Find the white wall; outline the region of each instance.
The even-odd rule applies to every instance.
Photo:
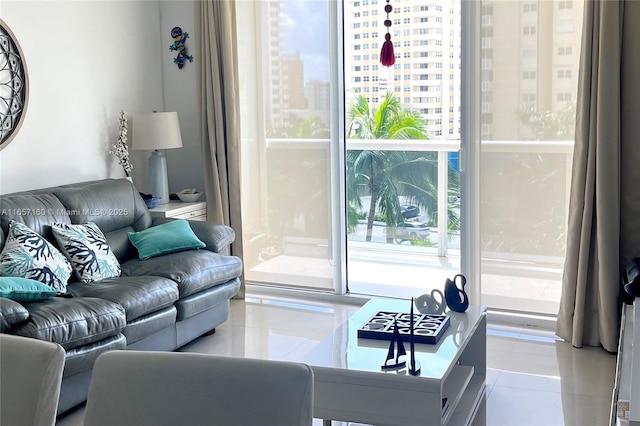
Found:
[[[201,142],[201,124],[197,81],[198,69],[201,65],[197,50],[198,35],[195,30],[194,15],[195,2],[191,0],[160,1],[162,54],[166,111],[178,111],[183,143],[182,149],[167,150],[168,175],[170,192],[176,192],[185,188],[197,188],[200,192],[204,190]],[[188,54],[193,56],[193,62],[187,62],[181,70],[173,63],[176,53],[169,50],[169,46],[174,42],[170,35],[172,28],[179,26],[185,32],[189,33],[189,37],[185,43]]]
[[[25,120],[13,141],[0,152],[0,193],[4,193],[94,179],[125,176],[122,169],[108,152],[118,136],[118,113],[120,109],[126,110],[130,119],[137,113],[163,109],[162,52],[169,47],[164,37],[160,42],[160,17],[158,1],[46,1],[0,0],[0,15],[14,33],[23,50],[29,74],[30,92]],[[136,185],[142,190],[146,189],[146,152],[132,152]]]

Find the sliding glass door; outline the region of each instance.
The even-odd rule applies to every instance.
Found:
[[[330,31],[330,23],[335,20],[335,2],[323,1],[274,0],[270,1],[237,1],[239,57],[242,105],[241,117],[242,131],[242,175],[245,278],[250,282],[331,291],[335,289],[335,272],[333,232],[337,214],[334,205],[337,170],[332,164],[339,146],[330,140],[334,131],[335,77],[332,78],[330,52],[334,37]]]
[[[496,309],[556,314],[564,252],[581,29],[582,1],[547,0],[392,0],[389,32],[395,53],[395,65],[384,67],[379,57],[386,32],[385,0],[266,0],[237,2],[242,115],[242,189],[246,280],[255,283],[340,293],[347,292],[397,297],[415,296],[443,286],[445,280],[462,271],[468,276],[473,301]]]
[[[461,2],[444,0],[399,0],[391,2],[389,34],[394,47],[395,63],[390,66],[381,65],[379,56],[388,30],[383,23],[387,18],[384,1],[353,0],[344,2],[344,76],[345,86],[348,229],[347,261],[349,273],[349,290],[353,292],[405,298],[422,294],[434,288],[442,289],[445,281],[460,272],[461,203],[459,161],[461,118]]]

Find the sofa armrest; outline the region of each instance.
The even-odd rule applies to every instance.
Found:
[[[0,332],[7,332],[22,323],[29,319],[29,312],[19,303],[6,298],[0,297]]]
[[[194,221],[188,220],[189,224],[198,238],[206,244],[205,249],[224,255],[230,255],[230,245],[235,239],[235,232],[231,227],[224,225],[201,221]],[[159,218],[153,220],[153,226],[168,222],[176,219],[168,218]]]

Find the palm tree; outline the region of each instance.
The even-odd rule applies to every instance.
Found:
[[[389,231],[404,223],[399,200],[402,195],[420,207],[429,211],[434,211],[437,204],[437,155],[433,152],[423,152],[384,150],[349,150],[347,154],[348,225],[352,230],[357,219],[357,211],[362,208],[360,197],[368,193],[371,198],[367,220],[367,228],[366,241],[371,241],[374,218],[377,210],[382,215]],[[422,140],[427,139],[427,121],[416,112],[408,109],[403,109],[398,99],[389,91],[377,110],[371,109],[366,99],[361,94],[349,105],[347,135],[353,139],[403,139]],[[393,242],[394,232],[387,232],[387,242]]]

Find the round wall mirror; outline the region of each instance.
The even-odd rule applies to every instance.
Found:
[[[14,35],[5,22],[0,19],[0,150],[7,146],[17,133],[24,118],[28,99],[28,81],[26,65],[22,51]]]

